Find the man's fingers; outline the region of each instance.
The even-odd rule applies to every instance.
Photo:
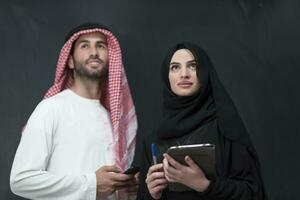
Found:
[[[127,190],[127,189],[131,188],[132,191],[137,191],[136,187],[137,188],[138,188],[138,184],[135,183],[137,182],[129,181],[127,182],[116,182],[114,185],[114,187],[118,190],[123,189]]]
[[[129,175],[120,173],[111,173],[110,176],[113,181],[119,182],[123,182],[134,181],[135,183],[135,179],[133,175]]]
[[[121,171],[121,169],[120,169],[114,165],[105,165],[107,166],[102,166],[100,169],[101,171],[110,172],[120,173]]]
[[[134,185],[135,185],[135,184],[129,181],[124,181],[126,182],[116,182],[112,185],[116,188],[120,188],[127,187]]]
[[[138,185],[133,185],[135,186],[126,187],[125,190],[128,194],[135,194],[136,193],[138,189]]]
[[[134,177],[137,184],[139,183],[139,180],[140,172],[139,172],[135,174]]]

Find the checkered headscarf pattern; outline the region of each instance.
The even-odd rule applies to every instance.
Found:
[[[134,106],[129,87],[122,62],[121,50],[118,42],[115,36],[110,31],[99,28],[94,28],[92,29],[82,30],[72,35],[64,45],[61,50],[57,64],[55,78],[53,86],[48,90],[44,97],[44,98],[48,98],[58,93],[63,90],[72,86],[74,80],[68,71],[67,63],[70,55],[71,49],[73,44],[81,35],[90,33],[99,32],[105,35],[107,40],[108,46],[109,65],[108,68],[108,81],[102,92],[101,101],[104,106],[109,112],[113,130],[114,148],[116,165],[123,169],[127,168],[129,163],[132,161],[135,147],[135,140],[137,125],[137,121]]]

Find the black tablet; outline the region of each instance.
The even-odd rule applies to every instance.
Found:
[[[208,179],[212,180],[215,179],[216,175],[215,152],[215,145],[213,144],[193,144],[191,145],[172,146],[167,150],[167,154],[168,154],[177,161],[182,164],[186,164],[185,160],[185,156],[189,156],[203,171]],[[183,185],[178,183],[170,183],[169,185],[169,189],[173,191],[181,191],[192,190],[186,186]]]

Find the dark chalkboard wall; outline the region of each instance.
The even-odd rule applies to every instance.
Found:
[[[123,52],[123,59],[135,102],[139,121],[139,137],[150,132],[160,119],[161,88],[160,81],[160,65],[167,49],[177,42],[184,41],[193,41],[205,48],[211,57],[220,77],[233,99],[250,133],[261,160],[262,170],[268,196],[274,200],[299,200],[299,187],[296,183],[300,177],[300,158],[297,146],[300,140],[299,120],[300,116],[300,86],[299,82],[300,66],[299,56],[300,36],[300,6],[298,0],[211,0],[179,1],[113,0],[107,1],[95,0],[33,1],[1,0],[0,7],[0,117],[0,159],[0,200],[19,199],[9,191],[9,174],[14,155],[21,136],[21,130],[33,110],[53,81],[57,57],[62,46],[65,33],[78,24],[89,21],[105,24],[118,36]]]

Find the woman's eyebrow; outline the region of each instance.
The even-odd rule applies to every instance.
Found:
[[[186,63],[196,63],[196,60],[191,60]]]

